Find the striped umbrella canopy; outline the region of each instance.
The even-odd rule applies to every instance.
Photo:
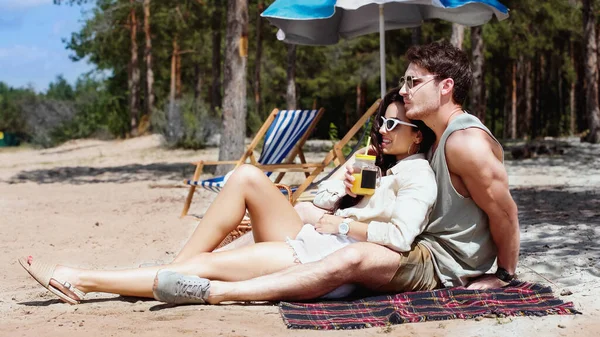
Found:
[[[261,14],[279,29],[277,35],[278,39],[288,43],[306,45],[328,45],[337,43],[342,38],[350,38],[376,32],[380,32],[381,93],[382,97],[385,93],[385,30],[389,30],[419,26],[424,21],[430,19],[441,19],[468,26],[474,26],[481,25],[487,22],[494,16],[499,20],[507,19],[509,9],[496,0],[311,0],[277,0]]]

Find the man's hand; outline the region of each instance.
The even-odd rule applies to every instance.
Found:
[[[339,225],[344,218],[342,217],[328,214],[324,214],[314,226],[317,232],[325,234],[337,234],[339,231]]]
[[[485,274],[474,279],[467,285],[467,289],[484,289],[501,288],[509,284],[499,279],[495,275],[491,274]]]

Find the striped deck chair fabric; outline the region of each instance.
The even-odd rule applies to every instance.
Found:
[[[238,166],[247,162],[258,166],[271,165],[286,163],[292,163],[295,157],[299,155],[302,162],[304,162],[304,158],[301,147],[304,143],[320,118],[324,110],[274,110],[263,126],[258,132],[245,154],[237,162],[202,162],[203,165],[234,164]],[[196,178],[200,172],[196,172],[195,179],[184,180],[185,183],[193,187],[200,186],[210,191],[219,192],[223,187],[232,171],[228,174],[200,181]],[[253,150],[263,137],[264,141],[261,154],[258,160],[254,160]],[[185,215],[189,206],[187,199],[182,215]],[[273,171],[266,171],[265,173],[270,176]],[[191,204],[191,194],[188,197]],[[278,176],[277,182],[281,179]],[[192,189],[189,193],[193,193]]]
[[[318,110],[281,110],[278,114],[265,135],[265,140],[261,154],[258,160],[259,164],[265,165],[282,163],[296,144],[305,133],[317,114]],[[187,180],[187,185],[192,185],[201,186],[206,189],[218,193],[223,187],[231,172],[226,175],[212,178],[200,181]],[[273,172],[264,172],[269,176]]]

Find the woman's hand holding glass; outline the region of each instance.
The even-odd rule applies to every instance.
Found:
[[[345,190],[347,194],[353,197],[357,197],[357,195],[356,194],[352,192],[352,187],[355,180],[355,179],[354,175],[353,177],[354,169],[352,164],[348,164],[345,166],[346,170],[344,184],[346,188]]]

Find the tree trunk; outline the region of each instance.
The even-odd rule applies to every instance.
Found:
[[[145,44],[145,52],[144,52],[146,64],[146,89],[147,93],[146,102],[146,115],[150,116],[154,107],[154,99],[155,99],[153,86],[154,82],[154,76],[152,66],[152,41],[150,27],[150,0],[144,0],[143,6],[144,10],[144,22]]]
[[[510,139],[516,139],[517,113],[517,64],[513,62],[512,73],[512,78],[511,82],[512,84],[511,89],[512,87],[511,98],[511,113],[509,118],[510,124],[510,130],[509,135]]]
[[[511,109],[512,91],[510,90],[506,90],[504,96],[503,104],[502,109],[502,116],[503,134],[503,138],[506,139],[510,137],[510,121]]]
[[[532,139],[536,138],[539,134],[541,123],[540,124],[541,104],[541,83],[543,76],[543,57],[536,54],[536,62],[535,67],[534,82],[533,86],[534,90],[534,104],[532,108],[531,129],[531,133]]]
[[[419,27],[415,27],[411,29],[411,41],[412,45],[420,45],[421,43],[421,37],[422,33],[420,25]]]
[[[244,142],[246,131],[246,117],[247,113],[246,100],[246,80],[247,54],[248,4],[247,0],[228,0],[227,13],[226,46],[224,76],[224,93],[222,117],[222,128],[219,151],[219,160],[234,160],[239,158],[244,150]],[[232,168],[219,165],[216,174],[223,174]]]
[[[535,59],[536,65],[535,63],[534,87],[534,91],[533,98],[534,103],[531,116],[531,139],[535,138],[539,136],[541,125],[541,111],[542,91],[541,84],[544,77],[544,72],[543,68],[544,60],[543,56],[539,55],[536,55]]]
[[[292,44],[289,44],[288,47],[287,62],[288,60],[287,71],[287,80],[286,101],[288,110],[295,110],[297,103],[297,98],[295,77],[296,67],[296,45]]]
[[[482,26],[471,27],[471,46],[472,52],[473,74],[473,81],[471,99],[471,104],[474,115],[478,117],[485,124],[485,113],[486,109],[485,100],[484,62],[485,61],[484,50],[484,44],[482,34]]]
[[[570,115],[569,126],[569,133],[572,137],[577,131],[577,124],[576,101],[576,95],[575,97],[576,89],[576,80],[572,79],[569,90],[569,111]],[[573,40],[570,43],[570,58],[572,67],[575,72],[577,68],[575,60]]]
[[[586,107],[588,119],[588,127],[590,131],[585,140],[589,142],[596,143],[600,142],[600,115],[598,89],[598,73],[597,50],[597,46],[595,26],[595,15],[593,9],[593,5],[591,0],[583,0],[583,16],[584,32],[585,54],[585,70],[586,92]]]
[[[169,104],[173,105],[176,97],[176,84],[177,78],[176,80],[177,74],[176,76],[177,70],[177,60],[179,53],[178,37],[175,36],[172,43],[171,69],[170,80],[170,87]]]
[[[130,0],[130,35],[131,45],[130,71],[128,84],[129,94],[130,124],[130,129],[133,135],[137,135],[137,129],[139,117],[138,105],[139,99],[139,93],[140,73],[138,57],[137,32],[137,22],[135,8],[135,0]]]
[[[172,48],[170,82],[169,105],[167,116],[167,140],[172,143],[179,141],[182,135],[181,119],[179,103],[176,99],[177,97],[177,61],[179,57],[179,51],[178,38],[176,35],[173,40]]]
[[[564,83],[564,79],[562,74],[561,65],[559,61],[556,57],[553,57],[554,61],[553,64],[554,69],[554,73],[557,78],[558,92],[558,110],[552,122],[556,127],[553,128],[554,135],[553,136],[557,137],[564,133],[564,126],[563,119],[565,115],[565,108],[566,106],[564,98],[564,89],[563,91]]]
[[[221,39],[221,23],[223,14],[221,9],[221,5],[214,6],[215,10],[211,19],[212,39],[212,81],[210,98],[211,106],[211,110],[214,112],[217,108],[221,107],[222,102],[221,91]]]
[[[182,97],[182,88],[181,67],[181,60],[182,56],[181,55],[180,50],[178,50],[175,60],[176,60],[176,70],[175,74],[176,84],[176,88],[175,95],[176,99],[178,99]]]
[[[452,33],[450,41],[452,45],[461,50],[463,50],[464,32],[465,26],[456,23],[452,23]]]
[[[530,59],[528,59],[525,64],[524,89],[525,103],[524,114],[525,116],[523,124],[523,130],[522,134],[524,138],[532,137],[531,128],[533,115],[532,112],[533,89],[532,72],[532,63]]]
[[[366,98],[367,88],[366,84],[363,79],[357,84],[356,89],[356,115],[357,119],[360,118],[365,111],[366,107]]]
[[[193,107],[194,111],[197,111],[197,107],[200,96],[202,91],[203,81],[203,76],[200,65],[197,61],[194,66],[195,80]]]
[[[260,78],[261,72],[262,50],[262,31],[263,21],[261,15],[264,9],[264,4],[263,0],[258,2],[256,25],[256,48],[255,61],[254,84],[254,93],[255,107],[257,116],[262,116],[261,97],[261,83]]]

